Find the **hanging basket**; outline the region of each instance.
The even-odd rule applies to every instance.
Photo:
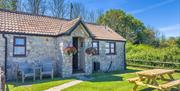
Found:
[[[92,47],[88,48],[85,50],[86,54],[91,56],[96,54],[96,49]]]
[[[63,50],[65,54],[69,55],[73,55],[77,53],[77,49],[76,48],[72,46],[73,47],[67,47],[63,49],[65,50]]]

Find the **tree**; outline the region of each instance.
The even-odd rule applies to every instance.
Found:
[[[131,15],[128,14],[128,16],[124,11],[120,10],[110,10],[108,11],[104,14],[98,18],[97,23],[109,26],[110,27],[118,33],[130,41],[134,43],[142,43],[143,41],[141,39],[142,34],[143,34],[142,30],[146,29],[145,28],[144,24],[140,21],[136,19]]]
[[[0,8],[7,9],[12,11],[16,11],[18,6],[17,7],[18,0],[0,0]]]
[[[103,14],[103,10],[98,9],[96,10],[86,10],[87,15],[85,21],[95,23],[98,18],[99,17]]]
[[[46,0],[27,0],[27,2],[28,3],[24,4],[25,12],[29,12],[33,14],[39,14],[44,15],[45,13],[45,11],[47,7],[46,8],[47,4],[46,6]]]
[[[151,45],[158,46],[158,41],[156,40],[155,31],[154,33],[154,28],[150,27],[147,27],[141,31],[138,35],[138,37],[141,43],[143,43]]]
[[[65,1],[63,0],[52,0],[51,11],[53,15],[54,16],[60,18],[64,18],[67,11]]]
[[[177,37],[176,41],[176,45],[180,48],[180,37]]]
[[[95,22],[95,16],[96,18],[95,13],[92,9],[91,12],[90,10],[87,17],[87,21],[90,22]]]
[[[85,6],[81,3],[77,2],[73,2],[75,3],[72,3],[72,13],[69,13],[73,15],[70,15],[73,17],[71,18],[76,18],[80,16],[81,16],[83,20],[85,20],[87,16],[86,10]]]
[[[3,8],[2,1],[3,0],[0,0],[0,8]]]

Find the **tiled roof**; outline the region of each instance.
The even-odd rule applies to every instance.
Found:
[[[125,41],[125,39],[113,30],[110,28],[106,26],[98,25],[90,24],[86,24],[86,25],[95,38],[95,39],[99,39],[112,40],[118,40]]]
[[[60,19],[56,18],[47,16],[35,15],[19,12],[13,12],[5,10],[0,9],[0,32],[17,33],[32,34],[45,35],[56,36],[65,33],[74,26],[75,26],[78,21],[82,21],[81,20],[80,18],[72,19],[74,20]],[[83,24],[87,27],[87,28],[89,32],[93,35],[95,39],[101,39],[112,40],[116,40],[125,41],[125,39],[108,27],[103,26],[101,25],[86,23]]]

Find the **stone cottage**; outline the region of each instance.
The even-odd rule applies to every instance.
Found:
[[[90,74],[95,70],[94,62],[99,63],[99,71],[116,70],[121,70],[125,69],[125,44],[126,40],[109,27],[101,25],[82,22],[81,18],[71,19],[73,20],[55,18],[53,17],[38,15],[34,15],[26,13],[18,12],[13,12],[6,10],[1,9],[0,12],[0,65],[5,67],[7,70],[7,76],[9,79],[13,78],[13,72],[10,72],[13,66],[12,65],[13,62],[17,62],[19,63],[25,61],[32,62],[38,60],[50,59],[53,61],[55,72],[55,74],[64,77],[69,77],[77,74],[76,71],[83,74]],[[69,46],[74,46],[78,50],[76,54],[70,56],[65,54],[63,49]],[[86,49],[92,47],[96,49],[96,54],[92,56],[87,55],[85,52]]]

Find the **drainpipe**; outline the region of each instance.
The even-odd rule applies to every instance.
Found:
[[[126,59],[126,42],[124,42],[124,70],[128,69],[127,68]]]
[[[6,66],[4,66],[5,72],[5,81],[7,81],[7,38],[4,33],[3,35],[2,33],[2,36],[5,40],[5,55],[4,59],[5,59],[4,65]]]

